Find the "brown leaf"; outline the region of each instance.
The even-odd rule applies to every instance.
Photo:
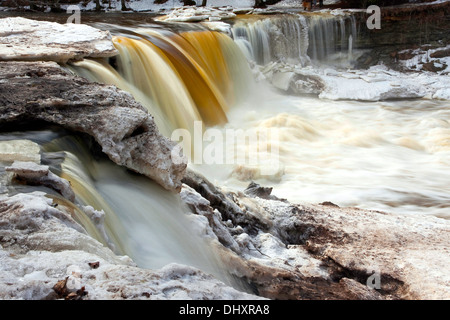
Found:
[[[63,297],[67,296],[68,292],[68,290],[66,286],[68,278],[67,276],[65,279],[59,281],[53,286],[53,290],[56,292],[59,297]]]

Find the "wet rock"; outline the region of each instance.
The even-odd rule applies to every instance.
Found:
[[[450,3],[447,1],[433,1],[428,2],[395,6],[383,7],[381,11],[381,30],[373,29],[371,30],[365,27],[366,21],[368,16],[365,12],[355,15],[359,25],[364,26],[360,29],[360,33],[354,44],[358,49],[367,49],[376,54],[371,56],[371,62],[366,64],[362,63],[357,66],[366,68],[381,62],[394,69],[400,67],[397,62],[399,60],[408,60],[413,58],[411,51],[424,43],[436,46],[444,46],[450,43],[450,34],[445,31],[449,29]],[[395,51],[399,53],[393,56],[389,54]]]
[[[329,201],[325,201],[325,202],[320,203],[320,205],[325,206],[339,207],[339,206]]]
[[[273,195],[271,195],[271,193],[273,189],[272,187],[263,187],[258,184],[252,181],[244,191],[245,194],[251,197],[257,197],[265,199],[279,200],[283,200]]]
[[[41,158],[39,145],[31,141],[27,140],[11,140],[7,141],[0,141],[0,162],[12,163],[16,160],[21,161],[31,161],[36,163],[40,163]]]
[[[181,158],[179,162],[175,163],[171,161],[171,153],[176,144],[160,134],[152,116],[148,114],[147,110],[134,100],[131,95],[113,86],[92,83],[80,77],[71,75],[54,62],[0,62],[0,79],[2,86],[0,93],[0,123],[5,126],[15,123],[37,123],[41,122],[59,125],[67,129],[85,133],[93,137],[112,161],[151,178],[167,189],[179,191],[186,166],[185,159]]]
[[[220,233],[228,237],[228,243],[235,243],[221,251],[224,263],[239,278],[248,283],[261,296],[276,299],[443,299],[449,296],[450,290],[448,286],[449,276],[443,271],[449,262],[448,247],[450,236],[450,223],[446,220],[428,216],[418,216],[396,215],[382,212],[362,210],[354,208],[341,208],[334,204],[326,202],[316,206],[300,205],[256,196],[247,190],[243,193],[234,193],[233,197],[227,196],[228,200],[233,202],[240,208],[235,214],[241,218],[230,223],[216,219],[213,224],[220,225]],[[190,208],[197,208],[194,212],[213,210],[211,204],[203,201],[201,184],[190,184],[201,191],[195,200],[191,197]],[[258,215],[265,227],[253,233],[248,231],[251,217]],[[251,189],[262,195],[269,195],[269,190],[251,184]],[[216,188],[214,192],[217,198],[221,191]],[[211,225],[212,232],[218,232],[218,228]]]
[[[89,262],[88,264],[91,268],[96,269],[100,266],[100,262],[98,261],[96,262]]]

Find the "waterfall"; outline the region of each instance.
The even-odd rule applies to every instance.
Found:
[[[114,36],[113,41],[120,54],[112,59],[95,60],[89,59],[74,63],[69,67],[78,74],[91,80],[114,85],[130,93],[149,110],[154,117],[159,130],[168,137],[174,129],[181,128],[193,130],[194,121],[202,121],[207,126],[227,123],[226,111],[242,99],[252,82],[251,73],[244,55],[231,38],[222,33],[204,30],[173,32],[147,28],[133,29],[133,36]]]
[[[41,143],[43,152],[45,158],[58,158],[57,165],[51,165],[52,170],[69,181],[76,195],[75,205],[65,200],[64,205],[73,207],[79,221],[92,236],[112,249],[116,254],[130,256],[139,267],[157,269],[173,262],[194,266],[214,275],[228,283],[233,283],[233,279],[220,265],[220,258],[200,235],[194,232],[196,226],[186,213],[190,212],[189,208],[182,202],[178,194],[166,191],[156,183],[140,175],[132,173],[102,157],[95,160],[83,139],[69,134],[59,134]],[[104,221],[93,226],[92,220],[79,208],[90,206],[95,210],[104,211]]]

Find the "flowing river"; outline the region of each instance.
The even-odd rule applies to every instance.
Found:
[[[349,54],[352,50],[350,37],[358,38],[358,28],[353,17],[305,17],[300,14],[269,18],[241,18],[231,28],[232,38],[224,34],[182,24],[179,30],[153,25],[142,25],[138,27],[99,25],[115,34],[114,41],[121,54],[113,63],[86,60],[71,67],[80,74],[93,80],[115,84],[133,93],[155,117],[161,131],[168,137],[176,128],[186,128],[193,135],[195,121],[202,121],[202,129],[214,128],[220,131],[210,141],[219,144],[215,150],[224,154],[215,161],[191,161],[191,166],[219,185],[242,190],[252,180],[264,185],[274,186],[274,195],[295,202],[318,203],[328,200],[341,206],[354,206],[403,214],[426,213],[446,218],[450,217],[449,160],[450,143],[449,102],[445,100],[415,99],[372,102],[342,100],[334,101],[308,96],[294,96],[280,93],[263,82],[255,82],[246,60],[263,65],[284,57],[300,65],[310,61],[318,65],[331,64],[341,66],[349,63]],[[266,149],[260,150],[246,140],[226,139],[226,130],[265,131],[274,133],[267,143],[275,148],[277,159],[276,168],[264,170],[268,162],[258,161],[254,164],[236,161],[240,151],[248,158],[262,159]],[[234,161],[226,161],[227,143],[235,145]],[[198,148],[205,150],[209,144],[204,135],[201,148],[191,147],[191,159]],[[277,47],[270,45],[275,28]]]

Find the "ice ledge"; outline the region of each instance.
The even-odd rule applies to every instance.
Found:
[[[54,61],[62,63],[72,60],[77,60],[87,57],[108,57],[118,54],[111,40],[111,34],[107,31],[102,31],[86,25],[80,24],[61,24],[53,22],[41,21],[37,21],[19,17],[0,19],[0,60]]]

